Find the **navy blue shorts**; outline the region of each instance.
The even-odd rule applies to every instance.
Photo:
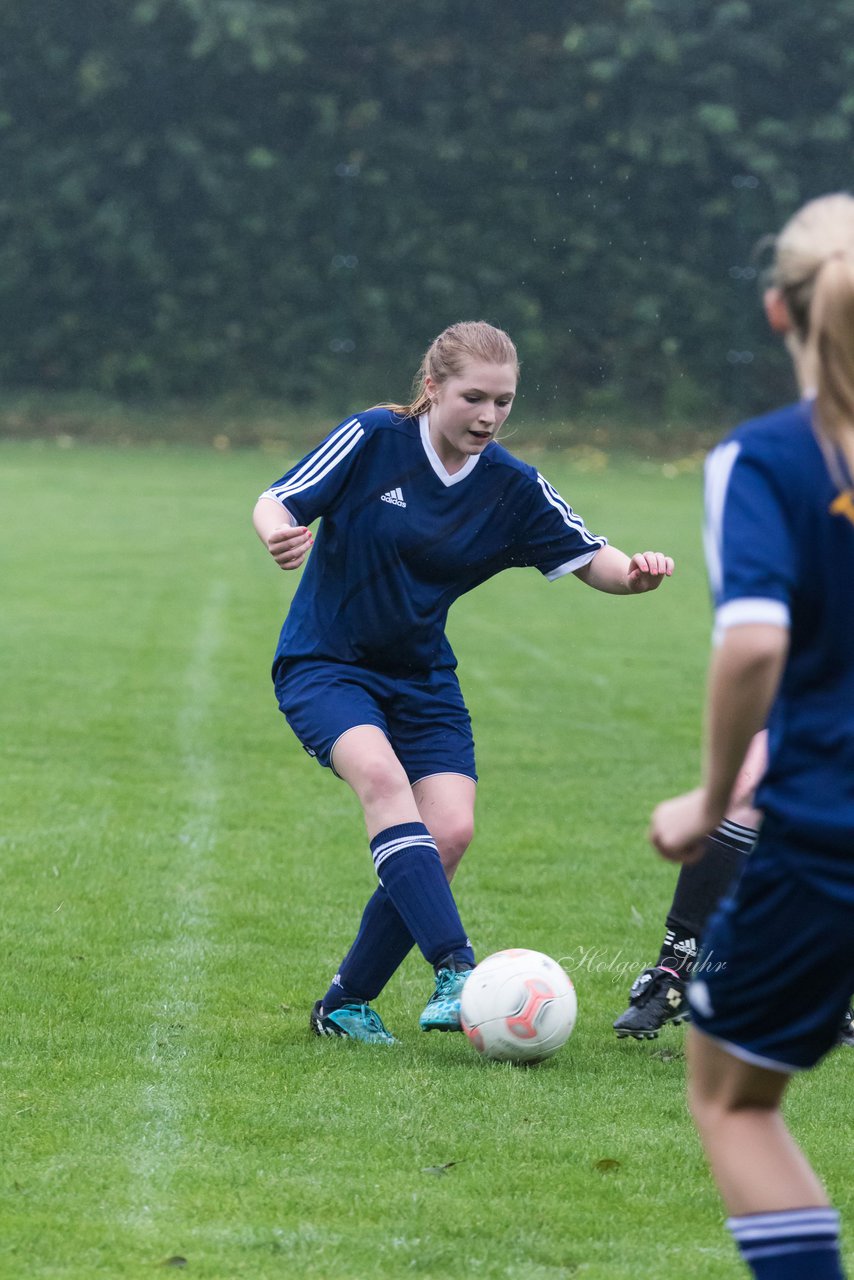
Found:
[[[332,748],[343,733],[359,725],[374,725],[383,731],[412,783],[431,775],[451,772],[477,779],[471,722],[454,670],[445,668],[403,677],[388,675],[350,664],[302,659],[281,664],[276,673],[274,683],[279,706],[304,749],[324,766],[331,767]]]
[[[734,895],[722,903],[710,921],[688,993],[694,1024],[739,1058],[770,1069],[791,1072],[812,1068],[834,1045],[854,987],[854,906],[811,885],[792,866],[809,858],[809,850],[799,848],[773,830],[766,820]]]

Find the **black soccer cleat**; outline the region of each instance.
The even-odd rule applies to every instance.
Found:
[[[854,1048],[854,1007],[849,1007],[844,1016],[837,1037],[837,1045],[852,1048]]]
[[[630,990],[630,1001],[628,1009],[614,1021],[613,1026],[619,1039],[631,1036],[639,1040],[656,1038],[662,1026],[669,1022],[675,1025],[691,1019],[686,997],[686,982],[667,969],[656,966],[645,970],[636,978]]]

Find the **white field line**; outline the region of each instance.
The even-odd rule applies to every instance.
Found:
[[[206,748],[206,726],[216,705],[217,688],[216,663],[221,648],[227,591],[224,583],[212,583],[196,622],[196,642],[183,681],[184,698],[176,710],[177,765],[184,779],[186,801],[185,818],[176,840],[169,879],[162,884],[163,912],[174,916],[175,940],[161,959],[160,990],[153,993],[153,1020],[149,1034],[150,1080],[138,1105],[142,1124],[128,1155],[134,1177],[133,1206],[129,1206],[128,1224],[161,1232],[171,1219],[169,1187],[185,1141],[186,1117],[195,1092],[192,1058],[193,1025],[199,1008],[205,998],[207,957],[211,931],[208,904],[210,854],[214,844],[220,796],[215,767]],[[155,1247],[178,1250],[179,1241],[162,1240]]]

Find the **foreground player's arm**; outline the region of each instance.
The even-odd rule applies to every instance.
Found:
[[[673,559],[658,552],[638,553],[630,558],[615,547],[607,545],[600,549],[588,564],[575,571],[575,575],[587,585],[597,590],[611,594],[637,594],[655,590],[666,577],[672,576],[674,565]]]
[[[253,523],[258,536],[281,569],[296,569],[302,564],[312,545],[313,539],[308,528],[297,525],[288,509],[270,497],[260,497],[253,511]]]
[[[778,625],[755,623],[727,628],[710,664],[706,719],[706,753],[703,784],[695,790],[659,805],[653,813],[650,834],[652,843],[665,858],[676,861],[693,861],[702,856],[704,837],[721,822],[727,811],[738,772],[753,737],[765,725],[782,675],[788,649],[789,629]]]

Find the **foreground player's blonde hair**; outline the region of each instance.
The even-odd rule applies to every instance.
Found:
[[[847,194],[832,194],[813,200],[792,217],[777,237],[771,282],[781,290],[805,356],[807,381],[815,386],[818,424],[835,441],[844,433],[854,433],[854,197]]]
[[[428,377],[440,385],[452,377],[461,375],[467,361],[483,361],[489,363],[513,366],[518,378],[519,364],[515,346],[507,333],[483,321],[457,322],[438,335],[424,354],[413,384],[412,399],[408,405],[388,404],[382,405],[403,417],[418,417],[429,409],[430,398],[426,390],[426,381]]]

